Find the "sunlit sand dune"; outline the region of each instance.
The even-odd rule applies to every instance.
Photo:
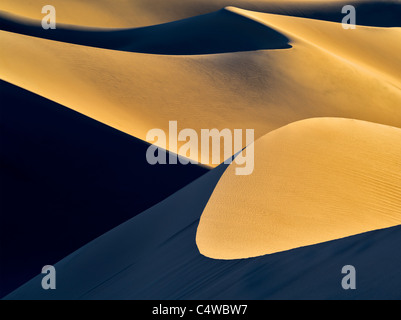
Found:
[[[360,233],[401,224],[401,129],[365,122],[347,119],[323,118],[315,118],[294,123],[270,133],[255,142],[256,162],[254,174],[244,177],[235,175],[235,164],[231,165],[220,180],[202,215],[197,234],[197,244],[201,253],[209,257],[219,259],[233,259],[253,257],[287,250],[349,236]]]
[[[347,30],[341,31],[337,23],[298,18],[293,18],[289,19],[284,16],[268,14],[243,10],[236,8],[231,8],[232,11],[268,25],[273,25],[276,29],[292,39],[295,42],[299,41],[308,43],[315,46],[328,53],[338,57],[348,63],[359,65],[368,71],[384,76],[384,79],[397,86],[401,90],[401,56],[394,52],[401,52],[401,42],[394,39],[401,39],[401,28],[370,28],[358,26],[356,30]]]
[[[210,259],[200,255],[195,242],[196,231],[202,211],[225,168],[222,164],[160,203],[84,246],[55,265],[57,272],[57,290],[43,290],[40,284],[44,275],[39,275],[6,297],[10,300],[39,299],[126,300],[130,299],[193,300],[230,299],[234,300],[265,299],[372,299],[379,297],[383,299],[401,299],[399,271],[401,267],[401,226],[367,233],[347,238],[253,259],[233,260],[229,261]],[[359,267],[357,273],[357,290],[343,290],[340,284],[341,268],[347,262]]]
[[[45,263],[54,263],[66,256],[100,235],[161,201],[205,173],[205,168],[193,165],[151,166],[144,157],[148,144],[48,100],[0,80],[0,131],[1,139],[0,158],[1,204],[0,227],[0,262],[0,298],[35,276]]]
[[[328,116],[352,118],[401,127],[401,92],[395,85],[396,72],[400,68],[397,54],[400,45],[395,41],[383,45],[382,37],[394,36],[397,30],[360,27],[356,30],[343,30],[340,24],[336,24],[289,17],[277,16],[268,24],[269,14],[260,21],[260,17],[252,18],[259,23],[268,25],[267,33],[276,39],[279,31],[286,40],[288,36],[291,48],[204,55],[154,55],[115,51],[50,41],[1,31],[0,38],[5,47],[0,53],[0,78],[43,96],[145,141],[147,131],[153,128],[160,128],[168,133],[168,121],[177,120],[179,129],[192,128],[199,132],[203,128],[255,129],[256,138],[291,122],[317,116]],[[338,40],[343,33],[352,32],[351,40],[355,41],[360,33],[362,64],[356,62],[357,48],[344,49],[345,45],[334,48],[323,40],[314,39],[318,36],[314,32],[305,33],[306,41],[290,28],[296,28],[298,23],[305,28],[319,28],[321,34],[338,32]],[[179,42],[180,36],[185,34],[188,26],[184,23],[185,28],[175,28],[176,49],[185,48],[186,41]],[[242,20],[250,13],[227,7],[230,18]],[[374,49],[378,53],[371,56],[364,53],[368,45],[374,43],[381,44]],[[377,62],[377,57],[382,51],[386,62]],[[158,32],[168,30],[168,25],[159,27]]]

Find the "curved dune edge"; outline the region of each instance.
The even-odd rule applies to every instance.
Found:
[[[381,40],[384,35],[387,40],[396,36],[393,29],[358,27],[345,42],[340,41],[344,31],[339,24],[282,16],[264,15],[255,19],[288,36],[293,48],[286,50],[267,50],[191,56],[176,56],[154,55],[108,50],[41,39],[8,32],[0,32],[0,41],[5,45],[0,52],[0,78],[8,82],[47,98],[140,139],[146,140],[147,131],[157,127],[168,133],[169,120],[177,120],[179,129],[192,128],[200,134],[200,129],[255,129],[255,139],[292,122],[313,117],[344,117],[401,127],[401,92],[395,79],[401,65],[397,54],[399,46],[394,41],[385,45]],[[385,56],[385,63],[364,54],[368,45],[375,43],[379,44],[374,51]],[[326,33],[336,39],[336,48],[325,48]],[[358,54],[366,58],[362,64],[355,63],[353,57]],[[301,37],[295,34],[297,27],[302,27],[306,30]],[[241,15],[257,14],[236,8]],[[350,43],[357,43],[360,48],[346,49]],[[321,35],[314,34],[315,29],[320,29]]]
[[[357,120],[334,118],[316,118],[297,122],[272,132],[255,142],[255,172],[249,176],[236,176],[234,162],[224,173],[203,212],[197,231],[196,242],[201,254],[214,259],[239,259],[265,255],[346,237],[378,229],[382,229],[401,224],[401,129]]]
[[[146,153],[148,144],[118,131],[50,101],[0,80],[0,94],[1,98],[0,111],[1,160],[0,175],[1,185],[0,262],[0,298],[37,274],[37,269],[43,261],[55,262],[99,236],[160,202],[208,172],[205,168],[193,165],[181,165],[151,166],[142,155]],[[15,252],[25,260],[22,266],[19,259],[15,259]],[[41,246],[51,238],[51,243]]]
[[[49,31],[44,29],[37,21],[31,21],[0,12],[0,20],[3,30],[35,37],[68,43],[100,48],[132,52],[166,55],[193,55],[277,49],[287,49],[292,47],[288,44],[289,39],[281,33],[274,30],[267,25],[228,8],[224,8],[214,12],[168,23],[139,28],[122,29],[77,27],[59,24],[56,30]]]

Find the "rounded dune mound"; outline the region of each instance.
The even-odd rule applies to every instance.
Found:
[[[363,121],[338,118],[314,118],[293,123],[270,133],[255,142],[255,171],[249,176],[235,176],[236,165],[232,164],[223,175],[203,212],[197,232],[196,241],[200,252],[205,256],[216,259],[238,259],[265,255],[328,241],[401,224],[401,129]]]

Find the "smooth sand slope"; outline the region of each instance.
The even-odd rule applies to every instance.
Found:
[[[192,128],[198,131],[209,128],[254,129],[256,138],[291,122],[313,117],[341,117],[352,118],[401,127],[401,92],[397,75],[401,67],[397,52],[401,51],[400,42],[388,40],[397,37],[400,30],[362,27],[355,30],[343,30],[340,24],[281,16],[266,15],[258,16],[251,12],[232,8],[228,8],[210,17],[230,16],[229,22],[242,21],[245,16],[269,27],[267,31],[275,40],[277,33],[268,30],[280,31],[292,47],[288,49],[261,50],[248,52],[230,52],[222,54],[166,56],[114,51],[75,45],[35,38],[8,32],[0,32],[0,38],[5,47],[0,53],[0,78],[38,94],[143,140],[150,129],[160,128],[168,132],[168,121],[177,120],[179,129]],[[182,35],[183,43],[176,42],[176,49],[185,48],[185,35],[188,25],[183,23],[184,28],[174,27],[174,38],[178,41]],[[159,35],[172,26],[168,24],[157,28]],[[336,46],[325,40],[326,33],[335,39]],[[302,35],[295,33],[298,27],[306,29]],[[369,47],[374,47],[374,54],[366,53]],[[379,58],[380,54],[386,58],[384,63]],[[339,41],[343,35],[348,41]]]
[[[252,175],[245,177],[235,175],[235,164],[231,165],[220,180],[204,211],[197,231],[197,244],[201,253],[208,257],[219,259],[235,259],[252,257],[269,254],[353,235],[377,229],[385,228],[401,224],[401,129],[372,123],[347,119],[317,118],[294,123],[270,133],[255,142],[255,170]]]
[[[345,1],[337,0],[225,0],[190,0],[186,1],[174,0],[119,0],[117,5],[115,0],[71,0],[67,2],[62,0],[52,0],[51,4],[56,7],[58,23],[71,24],[71,25],[97,27],[130,28],[164,23],[207,13],[218,10],[226,6],[235,6],[245,9],[277,14],[340,22],[344,16],[341,11],[343,5],[352,5],[358,10],[358,25],[380,26],[387,27],[401,26],[399,17],[401,13],[401,5],[398,0],[358,0]],[[27,0],[2,0],[0,8],[4,13],[10,13],[39,21],[44,17],[41,11],[43,3]]]
[[[2,191],[0,297],[39,273],[44,264],[57,264],[57,291],[44,291],[40,284],[42,276],[37,276],[9,295],[8,299],[314,299],[400,299],[401,235],[400,222],[400,161],[401,95],[400,28],[400,19],[400,1],[382,1],[158,0],[123,0],[51,1],[57,11],[57,30],[44,30],[40,27],[42,2],[25,0],[1,0],[0,9],[0,79],[1,107],[1,185]],[[150,166],[146,161],[146,133],[153,128],[167,129],[170,120],[176,120],[180,129],[256,129],[256,171],[249,177],[233,176],[234,165],[223,175],[226,166],[222,165],[203,175],[208,170],[197,166]],[[358,269],[358,290],[346,291],[341,288],[341,267],[348,263]],[[357,24],[375,26],[346,30],[341,27],[342,8],[346,3],[357,6]],[[341,117],[368,121],[327,118],[304,120],[316,117]],[[259,256],[253,259],[227,260]],[[130,220],[103,234],[133,216]]]
[[[57,276],[57,290],[42,290],[41,285],[42,275],[36,277],[5,298],[8,299],[152,299],[173,300],[198,299],[385,299],[401,299],[399,271],[401,267],[401,227],[396,227],[281,253],[250,259],[227,261],[208,259],[200,254],[195,243],[196,231],[201,214],[214,188],[225,168],[222,166],[214,169],[162,202],[85,246],[56,264]],[[343,290],[341,268],[348,263],[357,267],[357,290]]]
[[[0,80],[1,103],[0,108],[1,159],[0,174],[1,183],[0,249],[0,298],[10,292],[39,273],[43,265],[55,263],[95,238],[159,202],[205,173],[207,169],[192,165],[184,166],[180,165],[152,166],[147,163],[145,156],[148,144],[27,91]]]
[[[337,23],[298,18],[285,19],[281,16],[256,12],[247,11],[235,8],[231,8],[232,11],[238,13],[267,25],[273,25],[278,31],[291,38],[295,42],[306,42],[349,63],[360,66],[371,73],[383,76],[385,81],[389,82],[401,90],[401,56],[395,53],[401,51],[401,43],[395,39],[401,38],[401,28],[369,28],[357,27],[357,30],[346,30],[340,33],[339,26]]]

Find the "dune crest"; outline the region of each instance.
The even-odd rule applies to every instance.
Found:
[[[236,259],[253,257],[302,247],[401,224],[401,129],[356,120],[333,118],[315,118],[294,123],[272,132],[255,142],[255,170],[252,175],[244,177],[235,176],[235,165],[230,165],[220,180],[203,213],[198,228],[196,240],[200,252],[205,256],[217,259]]]
[[[139,27],[169,22],[212,12],[227,6],[233,6],[255,11],[329,21],[340,22],[344,16],[341,12],[341,8],[345,5],[354,5],[358,11],[358,25],[389,27],[400,27],[401,23],[399,17],[401,13],[401,3],[396,0],[190,0],[184,1],[172,0],[168,1],[162,0],[119,0],[117,6],[115,0],[68,0],[52,0],[51,4],[57,8],[59,23],[81,26],[98,27],[127,28]],[[40,9],[44,4],[28,0],[2,0],[0,11],[1,10],[31,19],[40,20],[43,16]]]
[[[148,164],[144,156],[149,145],[141,141],[27,91],[0,80],[0,129],[1,139],[0,162],[1,198],[0,241],[1,245],[0,256],[0,298],[37,274],[44,262],[53,263],[109,230],[159,202],[207,172],[205,168],[193,165],[155,166]],[[24,260],[23,264],[15,257],[16,251]]]

